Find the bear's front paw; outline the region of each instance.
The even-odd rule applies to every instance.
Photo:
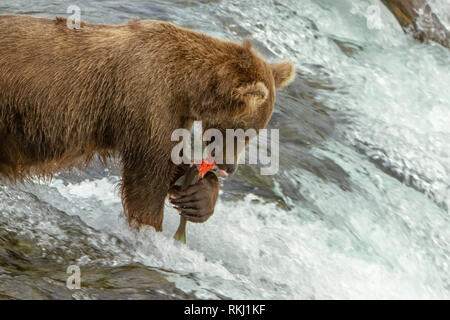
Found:
[[[188,187],[186,190],[182,191],[175,187],[170,190],[170,195],[169,199],[170,201],[180,213],[180,215],[184,217],[189,221],[196,223],[202,223],[208,220],[212,216],[218,195],[219,185],[217,178],[214,173],[207,173],[204,178],[200,180],[195,184]]]

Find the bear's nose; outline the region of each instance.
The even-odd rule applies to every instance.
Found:
[[[238,165],[234,165],[235,164],[231,165],[226,165],[225,171],[230,175],[234,174],[237,171]]]
[[[217,166],[220,170],[224,171],[225,175],[231,175],[235,173],[238,167],[238,165],[236,164],[218,164]]]

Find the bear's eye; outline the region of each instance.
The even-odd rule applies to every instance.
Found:
[[[245,106],[246,111],[245,109],[244,113],[248,113],[250,114],[257,110],[259,106],[261,106],[267,99],[269,92],[266,86],[262,81],[257,81],[259,82],[246,84],[242,85],[234,90],[233,95],[237,100],[243,102]]]

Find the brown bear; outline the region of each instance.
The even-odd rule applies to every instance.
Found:
[[[120,155],[122,175],[121,189],[124,211],[131,226],[151,225],[158,231],[162,230],[164,201],[180,169],[170,160],[171,151],[176,143],[171,141],[171,133],[178,128],[190,128],[194,120],[202,120],[204,128],[250,128],[261,129],[267,125],[274,107],[275,89],[290,83],[295,73],[291,62],[268,65],[253,49],[248,39],[242,44],[221,40],[165,22],[150,20],[136,20],[120,25],[82,23],[80,29],[69,29],[62,17],[55,20],[19,15],[2,15],[0,19],[0,175],[15,181],[24,179],[32,175],[51,175],[59,170],[88,163],[96,154],[105,159],[114,154]]]

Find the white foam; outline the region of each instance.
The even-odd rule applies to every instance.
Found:
[[[196,280],[174,275],[168,277],[185,291],[194,291],[199,297],[214,298],[216,294],[236,298],[258,298],[275,299],[298,298],[418,298],[442,297],[445,292],[438,282],[428,283],[427,267],[431,267],[419,257],[409,256],[413,252],[401,246],[408,244],[382,228],[390,225],[377,225],[374,221],[373,213],[378,208],[364,209],[368,205],[374,206],[362,197],[360,206],[353,199],[343,200],[346,194],[333,187],[326,188],[312,177],[303,176],[304,188],[320,188],[323,196],[316,204],[331,217],[349,214],[351,218],[339,220],[334,224],[319,220],[304,222],[302,210],[284,211],[250,194],[243,200],[235,203],[219,202],[214,216],[205,224],[188,224],[187,237],[189,242],[186,246],[176,242],[171,238],[177,227],[179,218],[173,209],[167,208],[163,233],[157,233],[151,228],[147,228],[138,233],[130,231],[122,218],[117,219],[118,211],[107,216],[103,213],[118,210],[112,204],[120,202],[115,190],[114,178],[65,185],[57,180],[53,184],[66,199],[67,207],[75,206],[80,217],[94,227],[112,233],[132,244],[134,258],[145,265],[171,270],[183,275],[193,274]],[[363,245],[367,245],[367,255],[361,254],[358,244],[349,234],[344,225],[349,222],[358,233]],[[85,216],[86,199],[96,205],[101,204]],[[103,219],[92,219],[91,214],[98,214]],[[415,208],[405,208],[406,213]]]

